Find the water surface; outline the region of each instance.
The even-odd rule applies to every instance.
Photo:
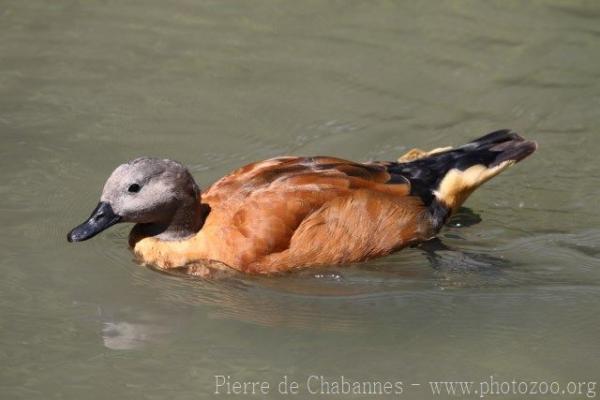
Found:
[[[425,385],[432,380],[516,379],[558,382],[599,380],[600,218],[597,209],[599,195],[600,57],[600,6],[593,2],[368,2],[118,1],[4,1],[0,6],[0,218],[0,273],[0,397],[10,399],[207,398],[215,391],[215,374],[242,380],[267,380],[276,385],[285,374],[303,384],[310,375],[423,384],[406,389],[405,398],[433,398]],[[144,154],[173,158],[187,164],[202,187],[244,163],[283,154],[331,155],[360,160],[392,160],[411,148],[460,144],[492,130],[511,127],[540,143],[538,154],[486,185],[466,204],[482,221],[472,225],[467,214],[457,219],[439,235],[449,249],[430,254],[415,248],[359,266],[309,271],[279,279],[236,277],[219,282],[172,277],[135,265],[125,243],[129,227],[119,225],[85,244],[69,245],[64,234],[92,211],[106,176],[121,162]]]

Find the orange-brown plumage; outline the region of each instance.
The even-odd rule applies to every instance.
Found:
[[[476,187],[534,151],[536,145],[509,131],[498,131],[456,149],[438,149],[432,152],[412,151],[406,159],[399,162],[357,163],[331,157],[282,157],[254,163],[240,168],[213,184],[201,195],[185,169],[177,164],[168,179],[188,182],[171,186],[178,206],[170,206],[175,200],[160,200],[161,207],[168,208],[170,217],[161,216],[160,207],[142,206],[153,218],[128,209],[123,204],[145,195],[143,185],[139,187],[140,193],[121,194],[122,186],[132,191],[132,186],[121,185],[118,180],[139,181],[137,171],[141,166],[124,165],[116,178],[110,177],[101,203],[113,204],[94,220],[95,216],[69,234],[69,240],[84,240],[96,233],[80,233],[82,229],[92,229],[112,212],[118,220],[138,222],[130,234],[130,246],[141,261],[164,269],[186,267],[193,273],[204,274],[211,268],[231,268],[245,273],[270,274],[308,266],[353,263],[385,255],[414,243],[429,239],[437,233],[442,225]],[[153,165],[151,160],[132,161],[153,170],[150,180],[168,173]],[[120,207],[127,211],[112,210]]]

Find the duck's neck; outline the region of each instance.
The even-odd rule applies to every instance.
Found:
[[[175,241],[184,240],[196,235],[202,227],[211,208],[206,205],[202,204],[198,198],[180,205],[174,213],[169,221],[164,223],[148,223],[135,225],[132,231],[132,236],[143,237],[153,237],[159,240],[168,241]]]

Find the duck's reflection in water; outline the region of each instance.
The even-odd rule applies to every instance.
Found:
[[[170,332],[168,328],[155,324],[139,323],[135,323],[124,321],[107,321],[102,324],[101,334],[104,346],[112,350],[130,350],[139,349],[150,343],[159,341],[165,338]]]
[[[418,262],[400,267],[392,260],[387,264],[367,268],[354,266],[342,268],[306,271],[275,278],[239,276],[210,280],[180,276],[181,285],[177,290],[167,289],[161,292],[162,301],[194,308],[201,306],[208,310],[208,317],[212,319],[224,319],[264,326],[307,329],[313,331],[343,331],[352,332],[365,331],[384,321],[391,330],[395,327],[402,329],[408,319],[413,324],[427,324],[427,320],[418,315],[424,308],[433,310],[437,313],[451,310],[453,302],[448,302],[446,290],[485,285],[478,276],[483,274],[485,280],[496,279],[486,273],[455,271],[444,267],[439,271],[439,263],[444,263],[444,257],[435,260],[438,266],[434,266],[424,257],[415,250],[409,258]],[[481,262],[480,268],[489,268],[489,264]]]

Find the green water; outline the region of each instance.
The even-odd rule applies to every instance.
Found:
[[[597,210],[600,182],[600,4],[582,1],[483,2],[217,1],[36,1],[0,1],[0,275],[0,399],[195,399],[211,397],[217,388],[215,375],[229,375],[234,380],[271,382],[270,398],[366,398],[362,396],[311,396],[305,383],[311,375],[367,381],[403,381],[403,398],[431,399],[428,381],[506,380],[576,382],[600,381],[600,217]],[[483,220],[469,227],[460,217],[442,232],[441,240],[452,249],[430,255],[416,248],[359,266],[308,271],[277,279],[239,277],[209,282],[166,275],[135,265],[126,246],[127,226],[117,226],[87,243],[68,245],[64,234],[89,214],[110,171],[121,162],[144,154],[173,158],[187,164],[202,187],[244,163],[283,154],[339,156],[359,160],[391,160],[413,147],[429,148],[460,143],[505,126],[517,130],[540,144],[539,153],[483,187],[466,205]],[[277,395],[277,384],[285,376],[300,383],[300,395]]]

